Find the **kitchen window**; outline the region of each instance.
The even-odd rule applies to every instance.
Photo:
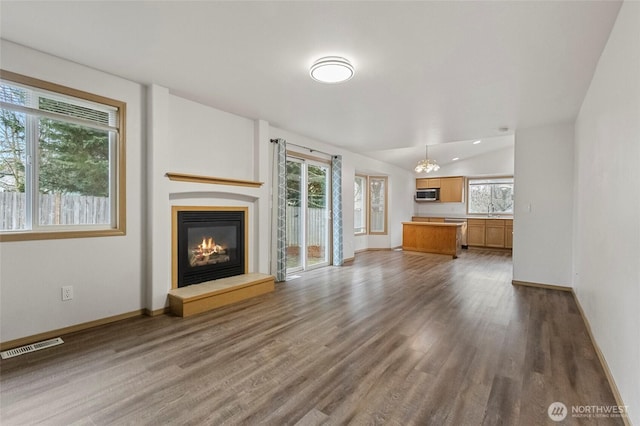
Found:
[[[469,178],[467,185],[468,202],[467,203],[467,211],[469,214],[498,215],[513,215],[514,183],[513,177],[500,177],[498,178]]]
[[[125,234],[125,155],[124,127],[125,103],[8,72],[0,71],[0,241],[7,241],[118,235]]]

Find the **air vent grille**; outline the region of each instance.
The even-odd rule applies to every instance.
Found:
[[[2,359],[6,359],[14,357],[39,350],[58,345],[65,343],[60,337],[57,338],[51,339],[20,347],[1,352],[0,355]]]

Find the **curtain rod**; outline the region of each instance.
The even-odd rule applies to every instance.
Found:
[[[286,142],[287,145],[290,145],[308,150],[310,153],[314,153],[314,152],[323,154],[328,156],[332,158],[337,157],[337,154],[333,154],[327,153],[323,151],[315,149],[300,145],[294,143]],[[277,139],[271,139],[272,144],[273,143],[277,143]]]

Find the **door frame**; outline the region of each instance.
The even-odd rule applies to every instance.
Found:
[[[303,164],[302,171],[303,179],[300,186],[305,189],[301,194],[301,213],[303,216],[303,229],[301,253],[302,259],[301,265],[291,268],[287,267],[286,272],[288,274],[305,271],[332,265],[333,253],[333,231],[332,204],[332,181],[331,176],[332,170],[331,161],[326,159],[287,150],[286,161],[294,161]],[[326,261],[309,266],[308,261],[307,250],[308,232],[308,218],[306,213],[308,198],[308,164],[327,167],[327,190],[326,194],[327,200],[327,248],[326,252],[327,257]]]

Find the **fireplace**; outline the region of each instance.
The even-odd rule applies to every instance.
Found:
[[[172,265],[173,273],[172,288],[178,288],[237,275],[245,274],[247,270],[247,242],[246,223],[247,209],[240,207],[209,207],[173,206],[173,224],[173,256]]]

